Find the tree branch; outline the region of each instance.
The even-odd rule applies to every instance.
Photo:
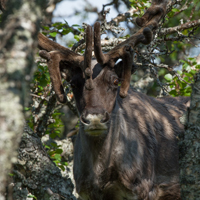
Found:
[[[159,36],[162,36],[173,33],[180,31],[182,31],[186,29],[192,28],[200,25],[200,19],[192,21],[191,21],[184,24],[182,24],[178,26],[167,28],[162,28],[160,32],[159,31]]]

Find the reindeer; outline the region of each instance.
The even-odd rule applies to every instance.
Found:
[[[80,118],[80,128],[75,141],[74,148],[74,177],[76,185],[76,189],[81,198],[85,200],[133,200],[137,199],[142,200],[180,200],[178,152],[177,140],[178,135],[183,133],[184,127],[178,120],[186,110],[189,99],[184,97],[178,98],[173,98],[169,97],[156,99],[140,93],[129,87],[130,83],[133,60],[133,49],[138,43],[149,44],[153,38],[153,32],[158,26],[159,21],[165,15],[167,2],[154,0],[142,18],[137,18],[136,23],[142,27],[142,28],[124,42],[120,43],[106,54],[101,51],[100,26],[100,22],[94,23],[94,52],[96,58],[92,58],[92,38],[93,32],[91,26],[87,26],[86,33],[86,47],[84,56],[78,54],[50,40],[40,33],[38,37],[39,39],[40,55],[47,60],[50,76],[58,101],[62,103],[66,102],[65,92],[61,80],[62,77],[70,81]],[[123,59],[119,63],[115,64],[119,58]],[[118,86],[120,81],[122,81],[120,87]]]

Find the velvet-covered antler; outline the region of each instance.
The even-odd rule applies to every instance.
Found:
[[[65,92],[62,83],[60,69],[60,62],[63,61],[67,61],[70,65],[71,68],[79,66],[81,67],[81,63],[84,59],[84,57],[79,55],[72,51],[52,41],[42,34],[40,32],[38,35],[38,45],[40,49],[44,49],[39,52],[39,55],[43,58],[47,60],[51,81],[57,97],[58,101],[62,103],[65,103],[67,99],[66,98]]]
[[[81,68],[83,72],[85,75],[85,81],[86,79],[85,87],[90,90],[93,88],[92,83],[92,71],[91,67],[92,51],[92,27],[88,26],[86,30],[86,46],[85,55],[84,57],[72,51],[67,48],[62,46],[47,38],[47,37],[40,33],[38,35],[38,45],[40,49],[44,49],[39,52],[39,55],[43,58],[47,60],[50,76],[58,101],[62,103],[65,103],[67,99],[66,98],[65,92],[62,84],[61,75],[61,64],[64,63],[68,63],[69,68],[77,68],[77,67]]]
[[[147,11],[142,17],[137,19],[136,21],[142,28],[136,33],[126,40],[115,47],[106,54],[103,53],[101,49],[100,27],[100,23],[96,22],[94,26],[94,50],[97,61],[102,65],[109,65],[110,67],[114,67],[116,61],[121,58],[123,62],[123,68],[122,77],[123,81],[120,90],[120,97],[126,97],[129,88],[131,76],[131,71],[133,59],[133,49],[138,43],[148,44],[152,41],[153,35],[152,30],[156,29],[160,20],[164,15],[166,11],[167,0],[153,0],[151,7]],[[86,30],[86,48],[84,57],[50,40],[45,36],[39,32],[38,38],[39,44],[39,48],[44,50],[39,53],[41,57],[45,58],[47,61],[51,79],[56,94],[58,99],[62,103],[66,103],[66,97],[63,86],[61,80],[61,66],[63,62],[66,63],[69,68],[81,68],[84,74],[86,83],[85,84],[85,88],[89,90],[93,89],[92,80],[91,57],[92,59],[92,27],[88,26]]]
[[[85,84],[86,89],[91,90],[93,89],[92,80],[92,71],[91,67],[92,53],[92,28],[91,26],[87,26],[86,33],[86,44],[84,60],[84,65],[85,81],[86,81]]]
[[[152,41],[153,37],[153,35],[152,31],[158,27],[158,24],[160,20],[164,15],[166,11],[166,4],[167,6],[166,0],[156,0],[158,1],[153,1],[152,5],[142,17],[137,19],[136,21],[140,26],[144,26],[140,30],[125,41],[119,44],[111,50],[106,54],[103,53],[101,49],[100,28],[100,23],[96,22],[94,26],[94,50],[96,58],[99,63],[103,65],[107,64],[111,66],[109,67],[114,67],[116,61],[120,58],[122,59],[123,63],[123,72],[122,77],[123,81],[120,90],[120,96],[122,97],[126,97],[128,89],[129,89],[131,72],[132,65],[133,59],[133,49],[138,43],[148,44]]]

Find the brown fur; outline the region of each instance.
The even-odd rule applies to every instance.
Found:
[[[107,125],[107,129],[105,133],[98,136],[93,136],[86,132],[82,124],[76,139],[74,150],[74,176],[78,193],[85,199],[124,199],[169,200],[175,199],[180,200],[178,153],[177,139],[178,135],[183,133],[184,129],[183,125],[179,121],[179,117],[181,117],[187,108],[186,104],[189,102],[189,98],[164,98],[156,99],[137,92],[129,88],[128,97],[121,99],[118,92],[114,101],[109,98],[113,107],[110,113],[110,118]],[[100,105],[92,110],[91,107],[94,108],[93,104],[97,105],[98,100],[94,99],[87,103],[84,103],[83,109],[80,113],[88,112],[97,114],[101,107],[106,110],[105,105]],[[94,92],[91,96],[97,96],[97,99],[106,98]],[[96,86],[95,91],[103,89]],[[77,104],[81,104],[80,100],[76,98]],[[101,74],[97,76],[100,79]],[[78,95],[74,92],[75,97]],[[83,94],[83,102],[85,98]],[[98,81],[94,79],[93,82]]]

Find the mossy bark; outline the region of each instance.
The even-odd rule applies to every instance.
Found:
[[[199,71],[195,77],[195,82],[193,86],[193,89],[191,97],[191,104],[190,108],[188,112],[188,122],[185,129],[186,130],[184,135],[180,136],[180,143],[179,141],[180,148],[180,152],[179,156],[180,160],[180,178],[182,194],[182,200],[200,200],[200,73]]]
[[[10,0],[2,17],[2,22],[0,26],[0,99],[0,164],[1,162],[0,171],[0,200],[5,200],[5,188],[7,177],[12,166],[12,163],[16,161],[16,151],[23,131],[24,121],[24,106],[26,106],[29,98],[29,93],[28,86],[31,79],[34,62],[34,57],[37,44],[37,34],[39,30],[39,25],[42,14],[42,9],[45,1],[14,0]]]

